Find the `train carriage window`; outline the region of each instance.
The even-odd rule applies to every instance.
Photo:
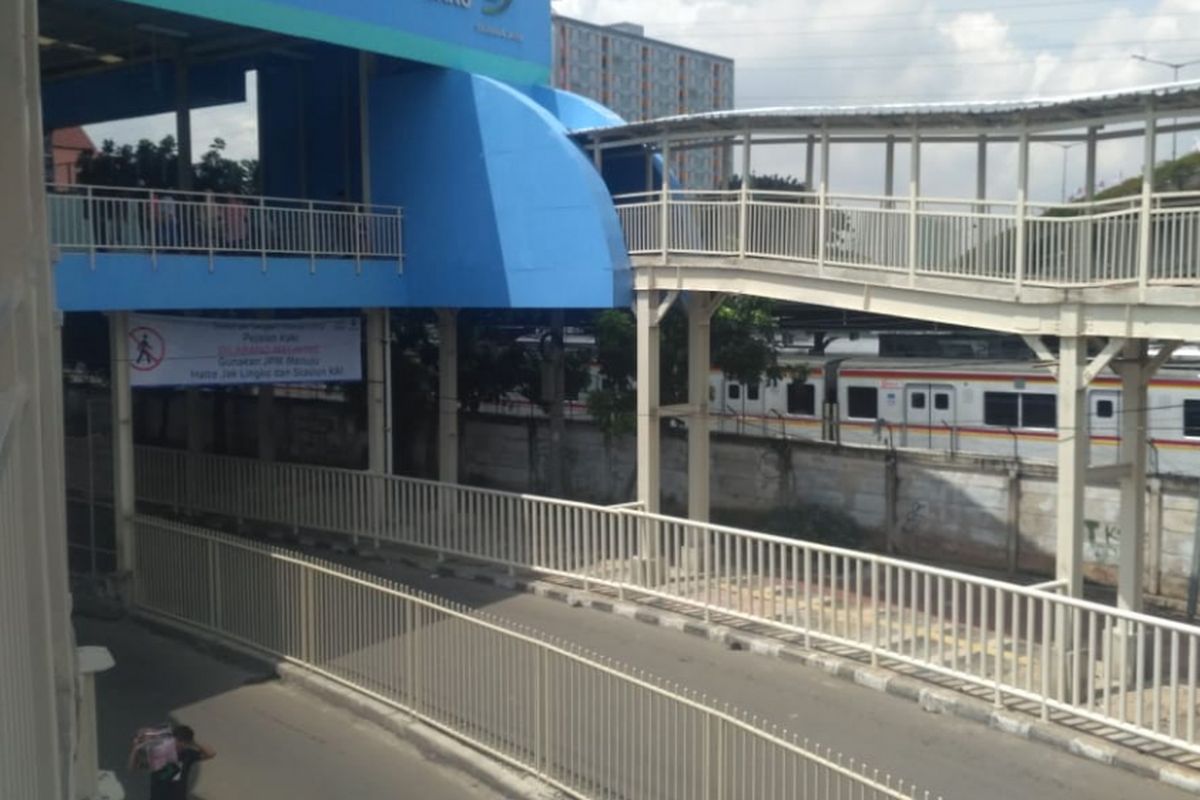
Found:
[[[1052,394],[1026,393],[1021,395],[1021,427],[1028,428],[1053,429],[1057,427],[1056,416],[1056,397]]]
[[[741,385],[734,383],[730,383],[728,387],[728,398],[731,400],[737,400],[741,398]]]
[[[1007,427],[1019,427],[1020,423],[1019,414],[1019,394],[1012,392],[984,392],[984,423],[987,425]]]
[[[1114,403],[1112,400],[1098,400],[1096,406],[1096,417],[1098,418],[1109,419],[1113,417],[1115,412]]]
[[[1200,400],[1184,400],[1184,435],[1187,437],[1193,437],[1200,438]]]
[[[911,408],[918,410],[922,410],[926,408],[926,396],[925,392],[916,392],[911,395]]]
[[[804,383],[793,381],[787,385],[787,414],[815,416],[816,412],[816,405],[815,386],[810,383]]]
[[[847,393],[848,405],[847,414],[849,418],[874,420],[878,418],[878,390],[873,387],[848,387]]]
[[[747,385],[747,399],[751,401],[756,401],[760,399],[760,384]]]
[[[939,392],[934,394],[934,410],[945,411],[950,409],[950,394],[943,392]]]

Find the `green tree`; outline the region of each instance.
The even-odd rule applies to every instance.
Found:
[[[774,301],[754,297],[741,296],[728,299],[715,314],[712,325],[712,364],[731,379],[747,384],[779,381],[786,372],[778,363],[778,322]],[[588,395],[588,412],[607,435],[619,435],[634,431],[636,406],[636,320],[628,311],[600,311],[594,322],[596,359],[602,384]],[[663,403],[685,402],[687,393],[687,324],[684,309],[677,307],[670,311],[661,326],[661,373]]]
[[[140,187],[159,190],[178,189],[178,152],[175,138],[168,135],[156,143],[144,138],[135,145],[126,144],[118,146],[113,140],[105,140],[97,151],[84,153],[79,162],[79,181],[87,185],[121,187]],[[233,160],[225,157],[226,141],[217,137],[193,168],[193,188],[198,191],[209,191],[232,194],[256,194],[261,191],[259,165],[256,159]]]

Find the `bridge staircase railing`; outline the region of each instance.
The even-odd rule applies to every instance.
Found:
[[[529,771],[571,797],[687,800],[746,797],[768,800],[801,797],[929,800],[931,795],[783,730],[768,730],[743,713],[600,656],[376,576],[286,550],[144,516],[135,521],[136,607],[145,614],[231,641],[304,668],[418,718],[504,762]]]
[[[706,618],[764,624],[797,636],[806,645],[879,665],[956,679],[962,689],[1048,719],[1053,711],[1192,753],[1200,753],[1197,731],[1200,627],[1062,595],[1057,586],[1028,587],[880,555],[647,513],[637,508],[610,507],[362,472],[143,448],[136,450],[138,501],[158,508],[206,513],[299,531],[317,531],[345,536],[357,543],[389,543],[574,581],[585,587],[669,600]]]
[[[403,210],[399,207],[300,199],[181,191],[52,184],[46,187],[51,244],[63,251],[87,252],[93,261],[97,253],[146,253],[156,260],[159,255],[178,254],[258,256],[266,270],[268,258],[346,259],[394,261],[400,270],[403,264]]]
[[[1200,192],[1157,192],[1144,201],[1140,195],[1085,202],[1038,204],[952,198],[859,195],[812,192],[703,192],[679,190],[617,195],[614,199],[631,255],[694,256],[767,259],[813,264],[819,269],[844,268],[923,277],[959,278],[1020,286],[1070,288],[1127,285],[1200,285]]]

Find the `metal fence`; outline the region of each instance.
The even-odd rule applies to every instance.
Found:
[[[139,448],[137,458],[138,499],[161,506],[344,535],[356,541],[385,541],[582,582],[689,605],[705,615],[765,623],[803,636],[803,642],[888,666],[907,666],[958,679],[985,692],[997,703],[1032,703],[1045,719],[1055,710],[1197,753],[1197,658],[1200,652],[1200,628],[1064,596],[1046,587],[1027,587],[877,555],[645,513],[635,508],[613,508],[369,473]]]
[[[587,653],[386,580],[283,550],[147,518],[138,518],[135,528],[136,602],[139,607],[313,669],[323,675],[415,715],[499,759],[529,771],[574,797],[682,800],[754,798],[929,798],[911,787],[808,744],[789,733],[763,730],[738,712],[716,708],[692,693]]]
[[[961,199],[839,195],[816,192],[695,192],[673,191],[619,195],[614,198],[631,254],[675,254],[755,257],[816,263],[817,267],[846,267],[925,275],[960,277],[1024,285],[1077,287],[1122,284],[1200,284],[1200,192],[1159,192],[1143,203],[1141,196],[1065,204],[1029,204]],[[671,224],[662,225],[664,212]]]
[[[396,207],[255,196],[86,186],[48,185],[47,192],[51,244],[66,250],[97,252],[185,253],[269,256],[371,260],[393,260],[402,265],[402,209]]]

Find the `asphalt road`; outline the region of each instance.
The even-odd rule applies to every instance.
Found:
[[[1034,798],[1041,800],[1162,800],[1194,797],[1188,793],[960,719],[923,712],[916,704],[832,677],[820,670],[742,651],[731,651],[716,643],[607,614],[467,580],[432,576],[426,571],[396,565],[354,561],[355,566],[391,576],[412,587],[461,602],[574,643],[741,708],[771,724],[789,729],[947,799]]]
[[[198,739],[218,751],[217,759],[199,765],[192,793],[200,800],[329,800],[343,797],[358,800],[396,800],[409,797],[424,800],[493,800],[500,796],[446,765],[437,763],[409,744],[346,712],[258,672],[207,656],[176,639],[160,636],[130,621],[109,622],[76,617],[78,644],[102,644],[112,651],[117,667],[98,677],[98,697],[101,768],[116,769],[130,800],[144,800],[149,795],[146,775],[129,775],[124,769],[130,739],[138,727],[172,718],[195,727]]]

